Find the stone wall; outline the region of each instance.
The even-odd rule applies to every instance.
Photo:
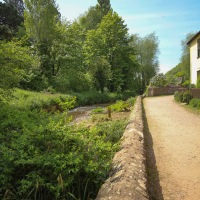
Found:
[[[148,90],[148,96],[152,97],[153,96],[168,95],[172,95],[181,87],[179,86],[175,87],[149,87]]]
[[[99,191],[98,195],[96,200],[147,200],[148,198],[147,190],[146,186],[147,184],[145,164],[144,145],[144,139],[143,132],[144,126],[142,112],[142,98],[138,97],[133,110],[130,116],[128,124],[122,138],[121,146],[120,151],[115,154],[112,165],[112,169],[108,178]]]

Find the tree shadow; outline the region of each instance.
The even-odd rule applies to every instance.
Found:
[[[148,183],[147,183],[149,198],[149,200],[164,200],[162,190],[162,188],[160,184],[159,174],[157,169],[155,156],[153,148],[153,142],[151,134],[149,130],[148,124],[145,111],[143,107],[144,131],[144,143],[146,158],[146,165],[147,179]]]

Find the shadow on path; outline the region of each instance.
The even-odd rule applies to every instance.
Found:
[[[148,188],[149,200],[164,200],[162,192],[162,188],[160,185],[159,181],[159,177],[158,170],[157,171],[155,156],[153,148],[153,142],[151,134],[148,127],[148,124],[145,111],[143,107],[143,113],[144,113],[143,117],[144,121],[144,141],[146,161],[146,167],[148,184],[147,187]]]

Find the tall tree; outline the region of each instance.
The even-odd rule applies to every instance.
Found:
[[[126,76],[129,70],[135,67],[132,56],[133,52],[133,48],[129,46],[129,39],[128,30],[121,17],[119,17],[117,13],[110,11],[102,20],[98,26],[96,30],[92,30],[88,32],[87,37],[85,44],[86,65],[90,68],[88,69],[93,72],[93,75],[99,84],[101,91],[103,91],[103,87],[107,86],[110,91],[114,91],[121,90],[125,89]],[[98,62],[98,65],[93,66],[96,61]]]
[[[96,29],[98,24],[99,24],[104,16],[107,15],[108,12],[112,10],[111,7],[110,0],[98,0],[98,4],[95,6],[89,8],[87,12],[86,12],[78,18],[78,20],[80,24],[85,30],[89,30]]]
[[[98,4],[97,7],[99,7],[103,14],[106,15],[111,9],[111,7],[110,0],[98,0]]]
[[[25,24],[26,30],[30,38],[32,38],[34,49],[35,47],[40,59],[40,63],[41,75],[43,75],[47,78],[49,82],[52,82],[59,71],[60,68],[59,63],[61,62],[57,62],[55,56],[55,50],[53,53],[52,51],[58,43],[62,44],[62,40],[60,34],[60,28],[58,27],[62,26],[60,20],[60,15],[56,4],[54,0],[25,0]]]
[[[182,72],[183,70],[185,74],[185,77],[183,77],[187,80],[191,79],[190,78],[190,51],[188,46],[187,43],[194,35],[194,33],[188,33],[185,38],[185,39],[181,41],[182,50],[182,54],[180,60]]]
[[[14,7],[17,11],[19,15],[23,17],[24,11],[24,4],[23,0],[5,0],[3,1],[7,4],[13,5]]]
[[[90,80],[90,76],[87,72],[84,67],[83,42],[84,44],[85,35],[85,31],[83,31],[80,25],[76,22],[75,22],[71,24],[67,23],[65,27],[63,27],[63,31],[62,35],[64,36],[61,43],[58,41],[57,45],[54,45],[52,52],[55,56],[57,63],[59,60],[60,64],[60,69],[55,79],[55,86],[58,91],[65,92],[71,90],[78,92],[82,91],[89,90],[92,85]]]
[[[15,87],[17,87],[19,82],[23,79],[24,75],[27,73],[28,69],[32,65],[36,64],[34,57],[32,56],[31,55],[29,48],[21,46],[20,42],[13,42],[15,41],[8,42],[2,41],[4,42],[0,42],[0,78],[1,76],[0,83],[0,88],[3,89],[9,89]]]
[[[156,74],[159,70],[159,63],[158,58],[159,48],[159,44],[157,36],[156,37],[155,33],[152,33],[142,38],[137,35],[132,35],[132,40],[130,44],[132,46],[136,47],[137,52],[138,56],[138,60],[140,64],[140,71],[141,75],[142,85],[143,90],[145,90],[145,87],[150,84],[149,83],[151,78],[156,75]]]
[[[25,0],[25,25],[27,32],[29,36],[38,41],[45,41],[43,40],[50,42],[55,38],[55,28],[57,23],[59,19],[59,12],[54,0]]]
[[[83,14],[79,16],[78,21],[80,25],[81,25],[84,30],[89,30],[96,29],[97,25],[100,23],[103,16],[101,11],[99,8],[98,10],[96,6],[95,6],[88,8],[88,11]]]
[[[0,40],[7,39],[5,40],[9,40],[14,36],[15,36],[18,30],[18,28],[21,24],[23,21],[23,17],[19,16],[19,15],[17,12],[17,11],[12,4],[8,4],[0,2]]]

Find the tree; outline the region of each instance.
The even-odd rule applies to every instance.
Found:
[[[44,41],[51,42],[55,37],[55,27],[59,20],[59,12],[54,0],[45,0],[47,1],[41,0],[25,0],[25,25],[27,32],[29,36],[37,41]]]
[[[166,84],[166,78],[164,74],[162,73],[160,73],[156,75],[152,78],[151,78],[150,82],[150,86],[160,87],[164,87]]]
[[[60,62],[60,69],[56,77],[55,78],[55,86],[58,91],[65,92],[71,90],[78,92],[88,90],[92,87],[92,85],[89,73],[85,70],[84,64],[83,45],[85,37],[85,31],[83,31],[80,25],[76,22],[75,22],[71,24],[67,23],[65,27],[63,27],[63,33],[59,35],[63,35],[62,43],[60,42],[52,49],[52,53],[56,59],[56,60]]]
[[[13,6],[17,11],[19,16],[20,15],[22,17],[23,17],[24,11],[24,5],[23,0],[4,0],[5,3],[10,5],[14,5]]]
[[[111,11],[111,7],[110,0],[98,0],[98,4],[95,6],[89,8],[87,12],[86,12],[78,18],[78,21],[82,27],[86,30],[89,30],[96,29],[98,24],[99,24],[104,16],[107,15],[108,12]]]
[[[98,10],[96,6],[92,7],[90,7],[87,12],[86,12],[78,18],[78,22],[84,30],[89,30],[96,29],[97,25],[100,23],[103,16],[101,11],[100,10],[99,8]]]
[[[194,33],[188,33],[185,38],[181,42],[182,49],[182,53],[180,59],[180,63],[175,67],[170,70],[166,73],[167,82],[170,84],[170,83],[175,84],[183,84],[183,86],[189,86],[190,80],[190,53],[189,48],[187,44],[187,43],[194,35]],[[181,82],[178,78],[177,80],[177,77],[181,77],[182,78]]]
[[[54,78],[58,73],[60,69],[60,63],[59,59],[55,56],[57,55],[53,49],[58,49],[58,45],[62,45],[62,35],[61,37],[62,31],[62,24],[60,20],[60,15],[57,7],[54,0],[45,0],[47,1],[39,0],[25,0],[25,25],[27,33],[33,42],[32,46],[36,49],[36,52],[39,57],[40,61],[40,68],[41,74],[38,76],[45,76],[48,80],[49,84],[53,84]]]
[[[7,39],[5,40],[10,40],[15,36],[17,32],[19,27],[23,21],[23,17],[19,16],[17,12],[17,11],[12,4],[8,4],[0,2],[0,40]]]
[[[19,82],[21,81],[27,72],[29,68],[35,64],[36,64],[34,57],[32,57],[30,53],[29,48],[21,46],[20,42],[16,42],[13,41],[9,42],[1,42],[0,45],[0,78],[1,76],[0,83],[0,88],[3,89],[9,89],[15,87],[17,87]]]
[[[151,33],[143,38],[139,37],[136,33],[136,35],[132,35],[130,45],[136,48],[137,53],[138,57],[138,60],[140,64],[140,74],[142,82],[142,87],[144,91],[145,89],[145,87],[150,84],[150,79],[154,76],[155,76],[159,69],[158,52],[159,54],[159,44],[157,36],[156,37],[155,33]]]
[[[98,4],[97,7],[100,8],[100,9],[105,16],[110,10],[111,12],[111,7],[110,0],[98,0]]]
[[[85,43],[85,53],[86,59],[85,63],[88,68],[92,73],[97,82],[99,83],[101,91],[103,91],[103,87],[107,86],[107,87],[111,92],[119,90],[123,90],[125,89],[127,73],[129,73],[132,68],[134,71],[135,66],[133,56],[134,52],[132,47],[129,46],[129,39],[128,30],[121,17],[119,17],[117,13],[111,11],[105,16],[104,16],[101,22],[98,26],[96,30],[92,30],[88,31]],[[98,64],[94,66],[94,64],[97,60]],[[95,76],[96,73],[99,76]]]
[[[194,33],[188,33],[185,38],[185,39],[181,41],[182,50],[182,54],[180,60],[182,72],[183,70],[185,73],[185,80],[189,80],[190,78],[190,51],[188,46],[187,43],[194,35]]]

